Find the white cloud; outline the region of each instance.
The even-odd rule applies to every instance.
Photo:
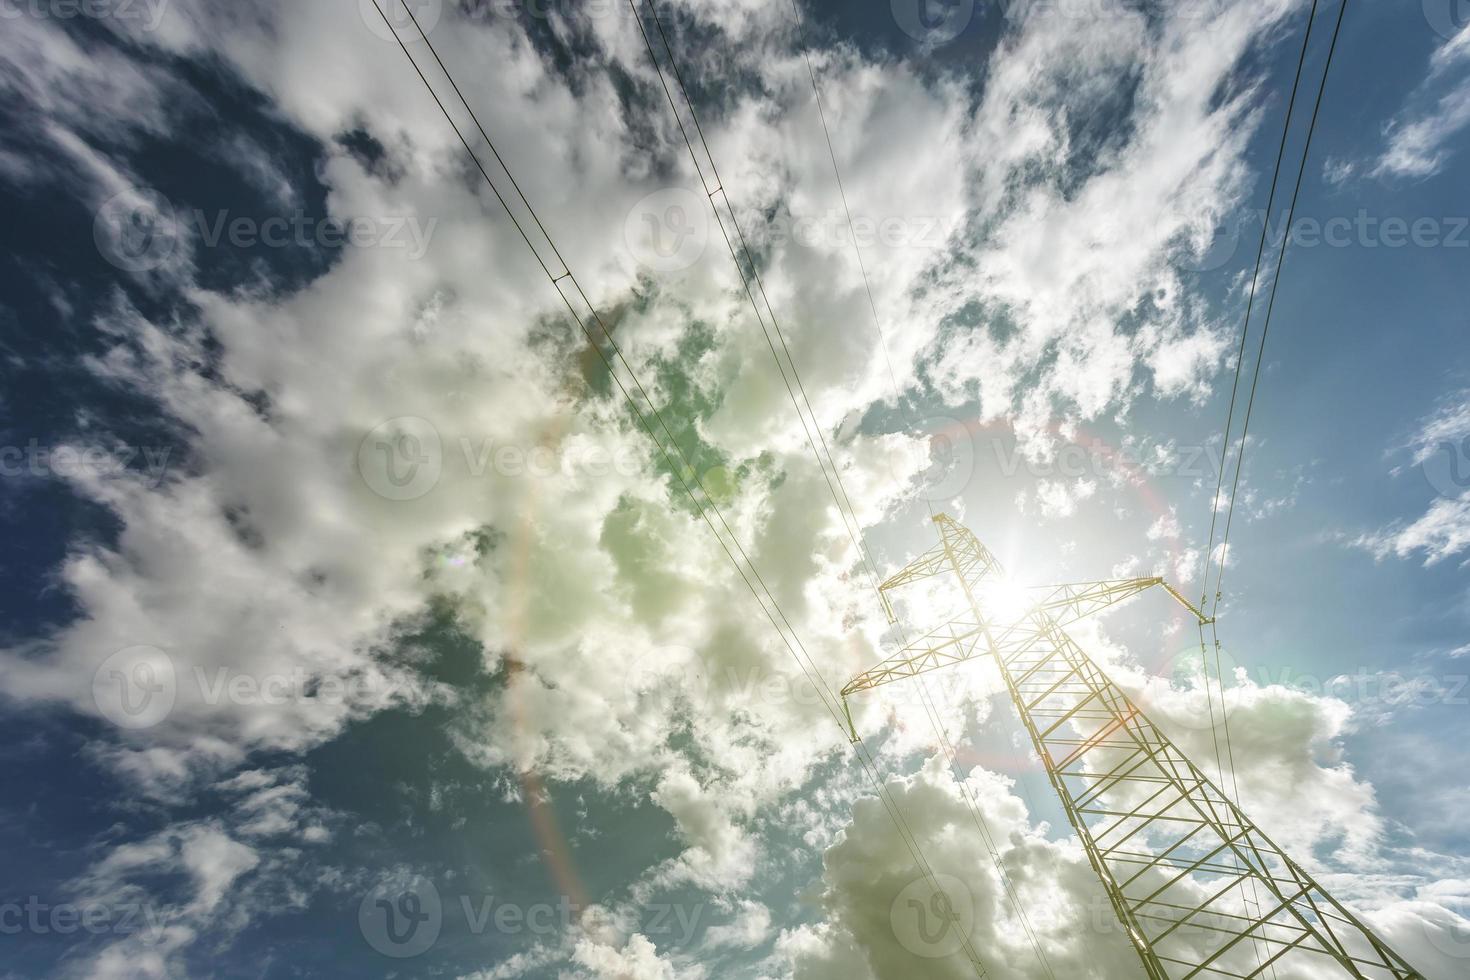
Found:
[[[1429,77],[1411,99],[1412,107],[1401,111],[1386,127],[1387,145],[1371,171],[1376,176],[1427,178],[1439,172],[1452,153],[1448,145],[1454,137],[1470,123],[1470,74],[1463,71],[1470,54],[1470,25],[1436,49],[1431,57]],[[1456,69],[1461,69],[1459,77],[1454,77]]]
[[[733,948],[751,949],[765,942],[771,931],[772,919],[770,910],[760,903],[746,900],[739,903],[735,918],[727,924],[710,927],[705,934],[703,942],[705,947],[711,949]]]
[[[795,980],[880,980],[917,975],[960,978],[974,973],[963,955],[941,942],[926,944],[923,933],[907,929],[911,897],[922,903],[925,884],[880,802],[870,796],[857,804],[843,838],[824,855],[826,922],[785,932],[777,945]],[[1079,847],[1048,841],[1030,822],[1026,809],[1005,778],[977,768],[968,778],[971,796],[977,803],[1056,976],[1099,978],[1126,975],[1136,968],[1137,957],[1120,930],[1107,929],[1106,898]],[[985,965],[992,974],[1019,977],[1046,976],[973,824],[957,781],[934,760],[914,777],[889,780],[889,790],[935,870],[945,875],[944,886]]]
[[[1470,437],[1470,391],[1460,391],[1442,401],[1435,411],[1421,421],[1417,430],[1407,444],[1397,448],[1411,450],[1413,465],[1423,466],[1446,448],[1454,451],[1457,445]]]
[[[1470,546],[1470,491],[1457,498],[1443,498],[1434,501],[1425,514],[1411,523],[1360,536],[1354,543],[1372,553],[1380,560],[1387,557],[1409,558],[1422,552],[1426,567],[1457,555]]]
[[[1449,155],[1446,145],[1454,135],[1470,124],[1470,81],[1463,86],[1442,96],[1431,110],[1419,115],[1395,120],[1390,132],[1388,145],[1373,171],[1377,175],[1424,178],[1440,172]]]

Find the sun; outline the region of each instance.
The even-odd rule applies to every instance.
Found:
[[[997,625],[1009,625],[1019,621],[1036,605],[1037,598],[1034,593],[1008,577],[1001,576],[987,581],[976,596],[986,617]]]

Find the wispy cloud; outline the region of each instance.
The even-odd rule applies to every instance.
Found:
[[[1410,103],[1429,103],[1421,108],[1407,108],[1388,124],[1387,145],[1370,172],[1376,176],[1427,178],[1439,172],[1452,153],[1448,145],[1457,134],[1470,125],[1470,73],[1465,70],[1470,61],[1470,25],[1439,47],[1431,57],[1429,75]]]

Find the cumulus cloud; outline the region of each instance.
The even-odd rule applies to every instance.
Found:
[[[974,974],[955,933],[923,918],[935,893],[928,880],[920,875],[882,803],[870,796],[859,802],[841,839],[824,854],[825,923],[786,931],[777,945],[795,980],[838,978],[893,978],[918,975],[958,978]],[[1007,778],[977,768],[966,777],[970,794],[999,849],[998,858],[1052,969],[1060,976],[1107,978],[1135,971],[1138,958],[1119,928],[1110,928],[1106,897],[1079,846],[1051,841],[1036,827]],[[975,830],[961,786],[937,758],[914,776],[890,780],[888,790],[936,871],[944,876],[937,881],[954,909],[956,927],[967,934],[988,971],[1015,977],[1047,976],[982,838]]]

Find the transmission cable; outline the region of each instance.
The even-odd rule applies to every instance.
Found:
[[[1218,561],[1214,600],[1209,618],[1220,701],[1220,714],[1235,806],[1241,803],[1224,682],[1218,628],[1219,609],[1223,594],[1223,576],[1228,557],[1228,543],[1247,445],[1247,438],[1269,330],[1285,259],[1293,232],[1294,217],[1327,84],[1348,1],[1341,1],[1306,135],[1271,286],[1270,297],[1261,330],[1241,434]],[[1204,590],[1199,608],[1206,609],[1210,565],[1214,560],[1214,539],[1248,333],[1291,122],[1319,1],[1313,0],[1285,119],[1244,316],[1222,446],[1222,455],[1211,511],[1210,534],[1204,558]],[[1210,690],[1203,623],[1198,626],[1207,695]],[[1217,768],[1222,768],[1218,736],[1215,741]],[[1210,715],[1214,734],[1214,704],[1210,694]],[[1259,914],[1259,894],[1255,897]]]
[[[712,152],[657,9],[656,0],[649,0],[650,13],[682,97],[687,106],[713,177],[714,189],[706,179],[692,140],[674,101],[651,41],[633,0],[629,0],[630,10],[638,21],[641,34],[675,120],[727,245],[748,297],[805,432],[808,442],[822,472],[854,547],[866,562],[868,575],[881,606],[897,626],[905,646],[909,639],[902,625],[893,615],[881,588],[879,574],[864,532],[819,420],[814,411],[797,366],[763,283],[755,257],[737,217],[728,189],[720,175]],[[962,798],[996,868],[999,880],[1046,974],[1055,977],[1033,928],[986,824],[962,778],[959,780]],[[953,768],[958,768],[957,754],[944,729],[922,677],[920,694],[927,714],[934,727],[938,744]],[[723,197],[738,239],[751,269],[751,277],[747,277],[714,199],[717,194]],[[749,286],[752,277],[791,369],[790,380]],[[882,345],[897,404],[901,407],[901,397],[886,342],[879,327],[879,340]],[[876,326],[877,313],[860,255],[859,262]],[[813,421],[809,427],[792,387],[792,378]],[[843,201],[855,248],[857,244],[844,190]],[[830,154],[831,140],[823,119],[823,128]],[[821,450],[812,436],[812,429],[816,430]],[[817,92],[815,75],[812,74],[813,90]],[[810,59],[808,54],[805,59],[811,71]],[[832,477],[826,476],[830,466]]]
[[[1212,500],[1209,536],[1203,558],[1204,562],[1200,610],[1208,609],[1208,581],[1213,560],[1214,542],[1235,411],[1252,315],[1275,202],[1293,117],[1318,7],[1318,0],[1314,0],[1309,14],[1283,124],[1254,264],[1236,359],[1226,423],[1222,439],[1221,465],[1217,470],[1217,483]],[[1217,771],[1223,788],[1227,771],[1221,748],[1219,728],[1215,721],[1215,698],[1209,675],[1209,654],[1206,648],[1204,622],[1197,625]],[[1236,803],[1239,804],[1239,793],[1230,741],[1220,646],[1217,635],[1215,641],[1216,682],[1219,687],[1220,712],[1230,759],[1229,775]]]
[[[944,727],[936,703],[924,677],[920,675],[917,679],[921,700],[961,791],[966,807],[996,869],[1001,885],[1046,975],[1055,980],[1056,974],[1019,897],[1019,889],[1011,879],[986,820],[972,796],[959,763],[957,750]],[[896,408],[905,415],[909,414],[903,404],[902,391],[887,343],[863,257],[825,112],[816,71],[812,61],[803,18],[797,0],[791,0],[791,8],[810,81],[815,105],[843,209],[853,250],[891,385]],[[895,618],[903,644],[907,648],[909,639],[901,621]],[[917,431],[911,415],[908,419],[908,428]],[[932,518],[934,512],[933,503],[925,499]]]
[[[649,7],[654,25],[667,56],[676,84],[687,107],[710,170],[714,186],[707,180],[691,137],[680,113],[634,0],[628,0],[630,10],[637,23],[650,59],[736,269],[814,456],[848,534],[875,588],[881,579],[862,530],[862,526],[826,439],[824,430],[814,410],[787,341],[766,291],[754,253],[750,246],[718,169],[654,1],[649,0]],[[716,195],[723,197],[730,221],[750,269],[748,277],[715,199]],[[756,292],[765,306],[765,317],[756,301]],[[775,333],[774,340],[766,323],[767,316]]]
[[[654,443],[707,526],[815,690],[846,741],[847,729],[835,707],[836,697],[777,602],[684,453],[647,392],[532,207],[411,9],[405,8],[419,34],[475,124],[562,267],[561,276],[552,272],[473,148],[377,0],[373,0],[375,8],[503,208],[606,369],[646,433]],[[860,740],[852,744],[866,775],[877,789],[882,802],[916,864],[938,895],[946,895],[909,824],[881,779],[870,751]],[[664,444],[587,325],[559,284],[564,279],[570,280],[601,331],[609,348],[629,375],[670,444]],[[712,510],[762,589],[759,593],[708,515]],[[967,933],[960,929],[960,938],[969,960],[980,978],[988,975]],[[674,453],[684,465],[683,471],[674,463]],[[696,486],[705,497],[703,504],[694,491]],[[685,473],[693,477],[693,488],[686,478]],[[771,607],[760,598],[763,592]]]
[[[1347,0],[1342,0],[1307,133],[1299,169],[1288,213],[1284,238],[1277,257],[1277,265],[1271,288],[1271,294],[1261,332],[1245,413],[1224,532],[1222,538],[1222,554],[1217,571],[1216,586],[1216,609],[1220,600],[1225,561],[1235,505],[1240,483],[1247,438],[1260,376],[1266,343],[1277,297],[1284,262],[1292,237],[1292,226],[1330,71],[1347,7]]]
[[[1348,3],[1342,0],[1334,28],[1306,136],[1287,216],[1285,233],[1278,253],[1275,272],[1271,281],[1270,296],[1261,329],[1227,507],[1227,515],[1217,565],[1215,595],[1210,618],[1214,636],[1217,676],[1220,675],[1220,644],[1216,622],[1223,594],[1223,575],[1227,563],[1228,546],[1246,450],[1249,427],[1260,377],[1270,325],[1278,292],[1284,261],[1291,241],[1294,218],[1329,75]],[[1231,410],[1227,418],[1224,455],[1219,473],[1216,497],[1212,507],[1211,537],[1206,554],[1205,580],[1208,588],[1209,564],[1213,559],[1213,531],[1219,507],[1219,487],[1222,487],[1233,422],[1235,392],[1232,390]],[[1223,676],[1220,676],[1223,721],[1227,752],[1230,752],[1230,767],[1233,781],[1236,774],[1227,713],[1223,706]],[[1249,304],[1236,366],[1236,385],[1238,384],[1249,323]],[[1266,236],[1264,230],[1257,258],[1257,277]],[[1252,301],[1256,292],[1255,275],[1252,282]],[[1272,195],[1274,200],[1275,178],[1274,177]],[[1269,226],[1269,204],[1266,225]],[[1278,177],[1281,158],[1278,157]],[[1201,609],[1207,596],[1202,597]],[[1303,60],[1306,52],[1304,41]],[[1314,0],[1313,11],[1315,13],[1316,3]]]
[[[758,263],[741,226],[731,198],[722,178],[698,117],[698,112],[690,95],[657,9],[656,0],[649,0],[650,13],[682,97],[688,109],[709,166],[714,185],[712,190],[705,176],[688,130],[678,109],[644,23],[634,0],[629,0],[629,8],[634,17],[670,109],[720,229],[745,291],[802,426],[809,445],[827,484],[845,528],[855,548],[864,561],[872,586],[891,622],[897,623],[881,589],[880,577],[859,518],[827,441],[821,424],[812,406],[797,366],[763,283]],[[714,199],[717,194],[723,197],[731,222],[751,270],[748,278]],[[792,372],[789,379],[751,288],[753,279]],[[988,835],[982,828],[987,844],[996,860],[1003,886],[1009,886],[1009,880]],[[948,741],[926,699],[926,703],[941,743],[947,745]],[[968,788],[961,786],[978,828],[981,820],[969,799]],[[1018,912],[1030,935],[1031,929],[1018,905]],[[801,394],[800,405],[792,388],[792,380]],[[981,969],[977,958],[972,955],[972,962]],[[811,415],[811,426],[807,424],[806,416]],[[813,440],[812,429],[817,431],[817,439]],[[1038,956],[1045,959],[1038,946]],[[806,407],[806,415],[802,412],[802,403]],[[890,378],[894,374],[890,364]],[[902,624],[898,624],[902,634]]]

